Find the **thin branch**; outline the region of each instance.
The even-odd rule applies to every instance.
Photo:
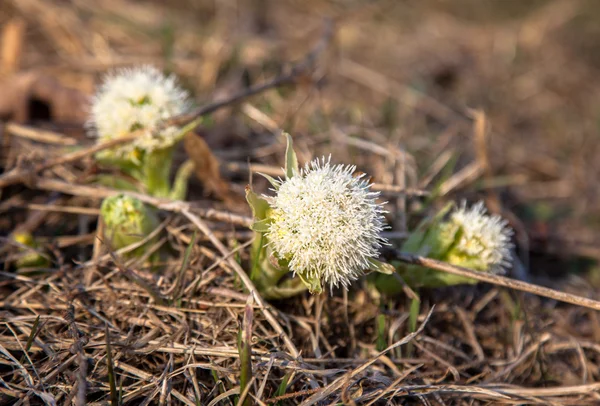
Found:
[[[217,101],[201,107],[190,113],[175,117],[167,121],[166,126],[188,124],[197,118],[211,113],[221,108],[235,104],[249,97],[273,88],[295,83],[301,77],[307,74],[314,69],[315,64],[320,55],[326,50],[333,37],[334,31],[334,26],[332,20],[326,20],[323,34],[320,40],[317,44],[305,57],[302,61],[292,66],[289,73],[278,76],[267,82],[250,87],[243,91],[222,100]]]
[[[530,293],[560,301],[596,310],[600,310],[600,301],[594,300],[529,283],[497,275],[473,270],[453,265],[440,261],[419,256],[398,252],[397,251],[395,259],[409,264],[418,265],[444,272],[473,279]]]

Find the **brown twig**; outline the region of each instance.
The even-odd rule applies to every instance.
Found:
[[[59,157],[47,162],[38,164],[29,169],[16,168],[7,173],[3,174],[0,178],[0,188],[2,188],[32,179],[37,173],[50,168],[72,162],[74,162],[103,150],[111,148],[134,140],[139,134],[136,132],[128,136],[107,141],[102,143],[96,144],[91,147],[81,150]]]
[[[8,123],[5,128],[5,130],[12,135],[42,143],[63,145],[66,146],[72,146],[77,144],[77,140],[73,138],[61,134],[46,130],[44,130],[15,123]]]
[[[418,265],[444,272],[473,279],[530,293],[560,301],[596,310],[600,310],[600,301],[594,300],[529,283],[493,274],[481,272],[453,265],[440,261],[415,255],[397,252],[396,259],[409,264]]]
[[[118,190],[99,186],[77,185],[55,179],[39,178],[35,186],[40,189],[45,190],[55,191],[70,195],[101,199],[122,194],[134,197],[145,203],[153,205],[160,209],[177,213],[185,209],[194,212],[207,219],[226,222],[246,227],[249,227],[253,221],[251,218],[233,213],[212,209],[197,208],[184,201],[174,200],[163,198],[158,198],[141,193]]]

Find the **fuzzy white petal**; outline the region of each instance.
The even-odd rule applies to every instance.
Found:
[[[379,248],[387,242],[379,235],[385,227],[382,205],[376,202],[379,193],[371,192],[369,184],[362,176],[353,177],[355,166],[331,165],[329,160],[324,158],[307,164],[301,172],[281,182],[275,196],[269,199],[272,209],[272,221],[267,236],[274,250],[280,257],[288,260],[290,269],[295,273],[299,273],[311,278],[316,278],[333,287],[340,284],[346,287],[371,265],[369,260],[378,256]]]
[[[510,251],[513,247],[511,240],[513,233],[512,229],[508,226],[508,222],[498,215],[488,215],[484,203],[480,201],[468,209],[465,202],[456,210],[450,215],[450,222],[462,228],[463,234],[456,249],[470,256],[476,256],[486,263],[490,270],[497,273],[502,273],[505,268],[510,268]]]
[[[148,151],[158,148],[170,146],[178,132],[176,127],[168,127],[157,134],[156,130],[161,123],[170,118],[184,113],[189,110],[189,101],[187,92],[179,87],[174,75],[166,76],[154,67],[148,66],[134,68],[122,69],[108,75],[93,99],[90,119],[88,123],[90,134],[96,136],[100,141],[104,141],[124,136],[137,129],[145,130],[132,144],[120,147],[117,152],[121,155],[125,155],[130,152],[136,147]]]

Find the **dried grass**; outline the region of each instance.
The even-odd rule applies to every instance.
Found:
[[[508,20],[464,19],[464,10],[483,11],[467,0],[449,9],[434,2],[400,5],[390,2],[267,1],[139,3],[124,0],[84,1],[13,0],[0,4],[0,24],[6,24],[1,55],[8,55],[0,74],[28,71],[55,77],[62,83],[89,93],[95,78],[109,68],[134,63],[153,63],[178,73],[203,103],[195,116],[213,113],[198,131],[221,161],[222,176],[228,181],[230,198],[207,196],[199,182],[193,183],[188,202],[163,201],[140,193],[135,196],[162,209],[159,245],[169,244],[175,254],[156,271],[106,249],[97,217],[100,200],[118,191],[88,184],[98,170],[90,156],[98,149],[82,133],[81,122],[61,123],[30,108],[26,122],[9,122],[3,129],[0,184],[0,254],[5,268],[0,273],[0,404],[184,404],[188,405],[287,404],[596,404],[600,402],[600,320],[597,311],[487,284],[423,291],[417,332],[409,333],[406,295],[379,304],[368,286],[361,282],[350,291],[265,303],[247,276],[250,214],[241,197],[250,172],[278,173],[284,144],[278,135],[281,128],[293,133],[301,161],[330,152],[337,161],[351,161],[370,174],[390,204],[391,238],[402,239],[425,209],[449,198],[483,196],[492,210],[505,214],[517,231],[520,257],[513,276],[586,298],[591,305],[600,298],[588,278],[562,274],[559,280],[538,258],[566,267],[565,259],[581,253],[598,259],[593,213],[585,210],[597,203],[595,148],[592,126],[599,85],[590,62],[570,53],[568,45],[553,32],[577,32],[570,24],[588,11],[584,3],[553,1],[520,9]],[[35,232],[53,263],[45,270],[14,272],[9,266],[22,252],[6,236],[15,230]],[[542,197],[555,214],[566,202],[573,212],[568,218],[540,216]],[[253,178],[256,189],[265,190],[264,180]],[[466,105],[483,108],[475,113]]]

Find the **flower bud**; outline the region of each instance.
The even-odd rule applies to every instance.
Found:
[[[142,241],[158,227],[160,223],[155,209],[145,204],[139,200],[133,197],[125,195],[119,195],[105,198],[101,207],[101,214],[105,227],[104,234],[112,250],[117,250],[138,242]],[[148,242],[143,246],[136,249],[130,255],[136,257],[142,256],[146,247],[154,242],[156,238]]]

